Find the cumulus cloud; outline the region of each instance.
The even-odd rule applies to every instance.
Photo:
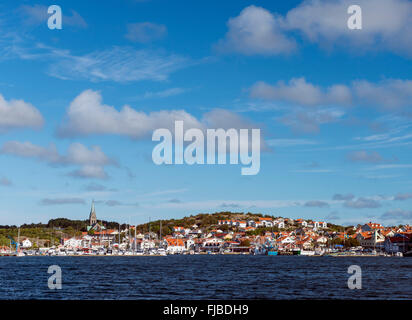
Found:
[[[46,22],[50,16],[48,13],[48,7],[43,5],[35,4],[37,5],[23,5],[19,7],[19,11],[24,17],[24,23],[32,25],[38,25]],[[84,28],[87,27],[87,23],[80,15],[80,14],[73,10],[69,10],[71,11],[71,15],[63,15],[62,20],[64,26],[75,26]],[[63,13],[67,10],[63,10],[62,9]]]
[[[86,90],[76,97],[70,105],[67,111],[67,122],[59,128],[58,133],[61,136],[84,136],[94,134],[109,134],[124,135],[136,139],[147,137],[157,128],[164,128],[173,129],[175,120],[183,120],[188,127],[201,127],[200,122],[195,118],[183,110],[161,111],[147,114],[141,111],[137,111],[126,105],[118,112],[114,107],[102,104],[102,98],[99,92],[90,90]]]
[[[133,23],[127,25],[127,33],[125,36],[127,39],[133,42],[147,43],[156,40],[163,38],[167,34],[167,30],[166,26],[149,22],[144,22],[140,23]]]
[[[356,209],[371,208],[377,208],[381,207],[381,205],[378,200],[363,198],[359,198],[355,200],[348,200],[344,202],[344,206],[350,208]]]
[[[412,2],[405,0],[377,0],[373,1],[365,0],[359,0],[355,3],[362,8],[362,30],[351,31],[347,26],[348,15],[347,8],[354,3],[349,0],[310,0],[304,2],[287,13],[284,19],[283,24],[284,30],[297,30],[307,39],[312,42],[320,44],[321,46],[345,48],[356,48],[357,51],[382,50],[386,50],[411,56],[412,54],[412,35],[410,31],[410,26],[412,23]]]
[[[239,16],[232,18],[227,22],[228,30],[224,38],[217,43],[216,48],[222,52],[235,52],[247,55],[267,55],[286,54],[294,51],[296,45],[294,40],[284,35],[281,29],[279,18],[274,15],[264,8],[252,5],[247,7],[240,12]]]
[[[320,105],[337,104],[341,105],[350,104],[352,97],[349,88],[344,85],[336,84],[326,88],[322,88],[311,83],[307,82],[305,78],[301,77],[302,78],[292,78],[287,84],[283,81],[279,81],[274,86],[261,81],[254,84],[250,91],[251,97],[282,101],[294,103],[300,105],[316,106]]]
[[[373,83],[366,80],[358,80],[354,81],[348,85],[338,84],[333,84],[327,87],[324,87],[308,82],[304,77],[290,79],[288,83],[280,81],[272,85],[261,81],[255,83],[250,89],[250,97],[257,99],[264,99],[287,103],[300,106],[334,106],[347,107],[353,105],[359,105],[376,107],[386,110],[400,109],[408,107],[412,98],[412,81],[400,79],[386,79],[376,83]]]
[[[103,167],[110,165],[116,165],[116,162],[105,155],[99,146],[92,146],[90,149],[79,143],[74,143],[69,146],[66,155],[61,155],[54,144],[52,144],[48,147],[37,146],[29,142],[7,141],[0,150],[0,154],[5,154],[28,158],[33,158],[53,166],[79,166],[80,168],[70,173],[71,176],[86,178],[106,178],[107,175]]]
[[[103,167],[102,166],[90,165],[83,165],[82,167],[69,173],[68,175],[77,178],[91,178],[102,179],[106,179],[108,176]]]
[[[102,98],[99,92],[90,90],[86,90],[74,99],[70,105],[67,111],[66,121],[58,128],[58,135],[62,137],[85,136],[99,134],[110,134],[127,136],[133,139],[141,139],[150,137],[154,130],[160,128],[165,128],[174,131],[175,121],[180,120],[184,122],[184,129],[197,128],[204,130],[207,128],[220,128],[227,129],[231,128],[240,129],[248,129],[257,128],[257,125],[235,113],[221,109],[216,109],[205,113],[200,120],[183,110],[165,110],[148,113],[136,110],[127,105],[120,109],[120,111],[113,107],[102,103]]]
[[[360,103],[367,105],[376,105],[384,109],[400,109],[409,106],[412,99],[412,80],[388,79],[377,83],[372,83],[364,80],[360,81],[355,81],[353,84],[353,89]]]
[[[41,200],[40,204],[45,206],[54,205],[76,204],[86,204],[85,200],[80,198],[46,198]]]
[[[239,16],[232,18],[228,21],[228,31],[225,37],[216,45],[220,50],[228,52],[235,52],[247,55],[260,54],[266,55],[287,54],[294,51],[297,47],[295,38],[297,32],[303,39],[317,44],[324,48],[330,49],[335,47],[363,53],[364,52],[381,50],[394,52],[401,55],[412,56],[412,35],[409,28],[412,23],[412,2],[405,0],[360,0],[355,3],[362,8],[362,30],[350,30],[347,26],[348,15],[347,10],[349,6],[355,4],[351,0],[306,0],[282,16],[260,7],[250,6],[243,9]]]
[[[44,120],[40,112],[32,105],[22,100],[11,100],[7,101],[0,93],[0,132],[8,131],[9,130],[19,128],[30,128],[37,129],[43,126]]]
[[[317,207],[322,208],[329,207],[329,205],[328,203],[324,201],[315,200],[313,201],[309,201],[304,204],[305,207]]]
[[[311,133],[309,134],[319,133],[320,129],[320,125],[337,122],[344,116],[345,112],[342,110],[335,108],[322,108],[310,110],[307,110],[299,108],[287,114],[280,119],[281,122],[292,129],[295,133]]]

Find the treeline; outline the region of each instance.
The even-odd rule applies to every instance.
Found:
[[[256,220],[260,217],[276,218],[275,216],[252,213],[221,211],[223,212],[209,213],[200,213],[195,215],[191,215],[180,219],[173,219],[161,220],[162,226],[162,236],[173,234],[173,227],[177,226],[185,228],[191,228],[195,223],[198,227],[207,231],[213,228],[217,225],[219,220],[238,219],[247,220],[249,219]],[[150,231],[160,235],[160,220],[156,220],[149,223],[142,224],[137,226],[137,232],[144,233]],[[229,227],[221,225],[223,226],[218,227],[222,230]],[[261,230],[258,230],[257,233],[261,232]]]
[[[89,223],[89,220],[73,220],[65,218],[58,218],[49,220],[47,224],[42,223],[38,223],[24,224],[19,227],[22,229],[65,229],[69,228],[74,230],[83,232],[87,231],[87,227]],[[112,221],[98,220],[98,223],[104,226],[109,229],[119,229],[119,223]],[[19,228],[15,225],[0,225],[0,229],[16,229]],[[125,228],[127,224],[120,224],[120,228]]]

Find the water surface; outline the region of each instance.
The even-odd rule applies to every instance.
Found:
[[[152,256],[118,257],[0,257],[0,299],[412,299],[412,258],[378,257],[310,257],[288,256],[210,255],[188,255],[159,257]],[[347,281],[350,276],[347,272],[349,265],[359,265],[362,269],[362,290],[348,290]],[[50,276],[47,272],[49,265],[59,265],[62,270],[62,290],[49,290],[47,283]]]

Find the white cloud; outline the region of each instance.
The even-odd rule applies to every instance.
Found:
[[[37,129],[43,126],[44,120],[40,112],[32,105],[22,100],[13,100],[7,101],[0,93],[0,132],[9,130],[17,128],[32,128]]]
[[[76,170],[69,173],[70,176],[78,178],[91,178],[102,179],[106,179],[108,176],[103,167],[102,166],[90,165],[83,165],[83,166]]]
[[[90,90],[86,90],[76,97],[70,105],[67,111],[67,115],[68,121],[59,128],[59,134],[62,136],[81,136],[95,134],[108,134],[125,135],[135,139],[143,138],[149,136],[156,128],[164,128],[173,129],[175,120],[183,120],[186,127],[202,127],[198,120],[189,114],[182,110],[162,111],[154,112],[147,114],[141,111],[137,111],[126,105],[118,112],[114,107],[102,104],[102,98],[99,92]]]
[[[260,54],[266,55],[287,54],[294,51],[296,47],[296,31],[309,41],[329,49],[335,47],[347,49],[358,52],[363,52],[381,50],[393,52],[412,57],[412,34],[409,29],[412,24],[412,2],[405,0],[359,0],[354,3],[350,0],[306,0],[296,7],[287,12],[284,16],[272,13],[262,7],[250,6],[243,9],[239,16],[232,18],[228,21],[228,31],[224,39],[219,42],[217,46],[222,51],[236,52],[247,55]],[[348,7],[354,4],[359,5],[362,10],[362,30],[350,30],[347,26],[347,21],[350,16],[347,12]]]
[[[348,85],[338,84],[334,84],[324,87],[308,82],[304,77],[299,78],[291,78],[288,83],[280,81],[273,85],[261,81],[254,83],[250,89],[250,98],[269,100],[281,103],[290,107],[311,107],[324,108],[330,106],[345,108],[351,106],[362,106],[376,108],[383,111],[390,110],[401,111],[405,110],[409,107],[412,100],[412,80],[392,79],[386,79],[376,83],[371,82],[364,80],[355,80]],[[384,135],[373,135],[368,140],[380,140],[384,138]],[[314,116],[307,115],[310,118]]]
[[[364,80],[362,81],[355,81],[353,84],[354,91],[360,102],[369,105],[376,105],[386,109],[397,109],[410,106],[412,99],[412,80],[388,79],[377,83],[372,83]]]
[[[13,155],[25,158],[33,158],[53,166],[79,166],[80,168],[70,173],[72,176],[84,178],[98,178],[103,179],[108,177],[103,167],[110,165],[116,165],[115,161],[106,156],[98,146],[92,146],[90,149],[79,143],[74,143],[69,146],[66,155],[61,155],[54,144],[50,144],[47,148],[33,144],[29,142],[7,141],[0,150],[1,154]]]
[[[188,59],[182,56],[173,54],[169,55],[163,54],[159,52],[141,49],[137,50],[130,47],[119,47],[118,46],[107,50],[97,51],[81,56],[75,56],[63,51],[54,51],[50,54],[58,60],[50,65],[49,75],[62,79],[69,79],[73,80],[84,79],[92,81],[107,81],[124,82],[148,80],[159,81],[163,81],[168,79],[169,74],[191,64]]]
[[[140,23],[127,24],[127,33],[125,36],[129,41],[136,42],[145,43],[160,39],[164,37],[167,33],[167,29],[166,26],[149,22],[144,22]]]
[[[216,46],[219,51],[226,52],[236,52],[247,55],[252,55],[256,54],[265,55],[288,54],[294,50],[296,45],[293,39],[286,37],[282,32],[279,19],[267,10],[263,8],[252,5],[242,10],[239,16],[229,19],[228,24],[228,30],[224,39],[220,40]]]
[[[377,50],[382,49],[404,54],[412,56],[412,34],[409,29],[412,23],[412,2],[405,0],[359,0],[355,3],[350,0],[311,0],[305,1],[297,7],[289,11],[283,21],[283,26],[285,30],[298,30],[308,39],[323,46],[334,46],[342,48],[355,48],[359,51]],[[362,9],[362,30],[350,30],[347,26],[348,15],[347,8],[354,4],[359,5]]]
[[[23,14],[24,18],[24,22],[31,25],[36,25],[40,24],[45,23],[50,16],[47,12],[49,7],[42,5],[37,4],[32,6],[30,5],[23,5],[18,8],[19,12]],[[87,24],[83,18],[74,10],[70,10],[72,15],[63,15],[62,20],[64,26],[76,26],[86,28]],[[69,10],[63,10],[63,13],[67,11]]]
[[[207,128],[220,128],[227,129],[231,128],[240,129],[246,129],[259,128],[257,125],[242,117],[232,112],[221,109],[215,109],[206,113],[199,119],[183,110],[164,110],[148,113],[136,110],[126,105],[118,111],[114,106],[103,105],[100,93],[92,90],[84,91],[72,101],[67,111],[67,121],[60,126],[57,133],[62,137],[83,136],[98,134],[110,134],[127,136],[133,139],[141,139],[151,137],[153,131],[159,128],[165,128],[174,131],[175,120],[183,120],[185,129],[194,128],[198,128],[204,130]]]
[[[351,103],[351,93],[348,87],[338,84],[336,84],[324,89],[320,87],[308,82],[303,78],[292,78],[287,85],[283,81],[279,81],[276,85],[270,85],[264,82],[258,82],[253,85],[251,89],[251,97],[258,98],[283,101],[295,103],[301,105],[315,106],[320,105],[334,104],[345,105]]]
[[[308,133],[312,134],[319,133],[320,129],[320,125],[336,122],[340,120],[344,116],[345,112],[342,110],[335,108],[326,108],[322,109],[320,108],[311,110],[297,109],[281,118],[281,122],[286,125],[290,127],[294,132],[299,133]]]

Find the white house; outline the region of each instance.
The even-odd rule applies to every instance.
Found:
[[[140,246],[142,250],[147,250],[155,248],[155,242],[153,240],[145,239],[141,242]]]
[[[248,226],[251,227],[256,228],[257,227],[257,223],[253,220],[248,220],[247,223]]]
[[[24,248],[28,248],[32,247],[32,242],[28,239],[24,239],[21,244],[21,247]]]
[[[324,222],[315,221],[314,224],[314,228],[316,229],[323,228],[327,228],[327,224],[328,223]]]
[[[69,239],[64,239],[63,242],[64,247],[69,248],[81,248],[82,246],[82,239],[78,239],[74,237]]]
[[[195,244],[195,241],[191,239],[187,239],[189,240],[186,240],[186,250],[190,250],[194,248]]]
[[[259,220],[257,224],[260,227],[272,227],[274,226],[272,218],[259,218]]]
[[[168,238],[166,239],[165,240],[167,245],[166,252],[169,254],[178,254],[184,252],[186,249],[184,241],[182,239],[178,239]]]

